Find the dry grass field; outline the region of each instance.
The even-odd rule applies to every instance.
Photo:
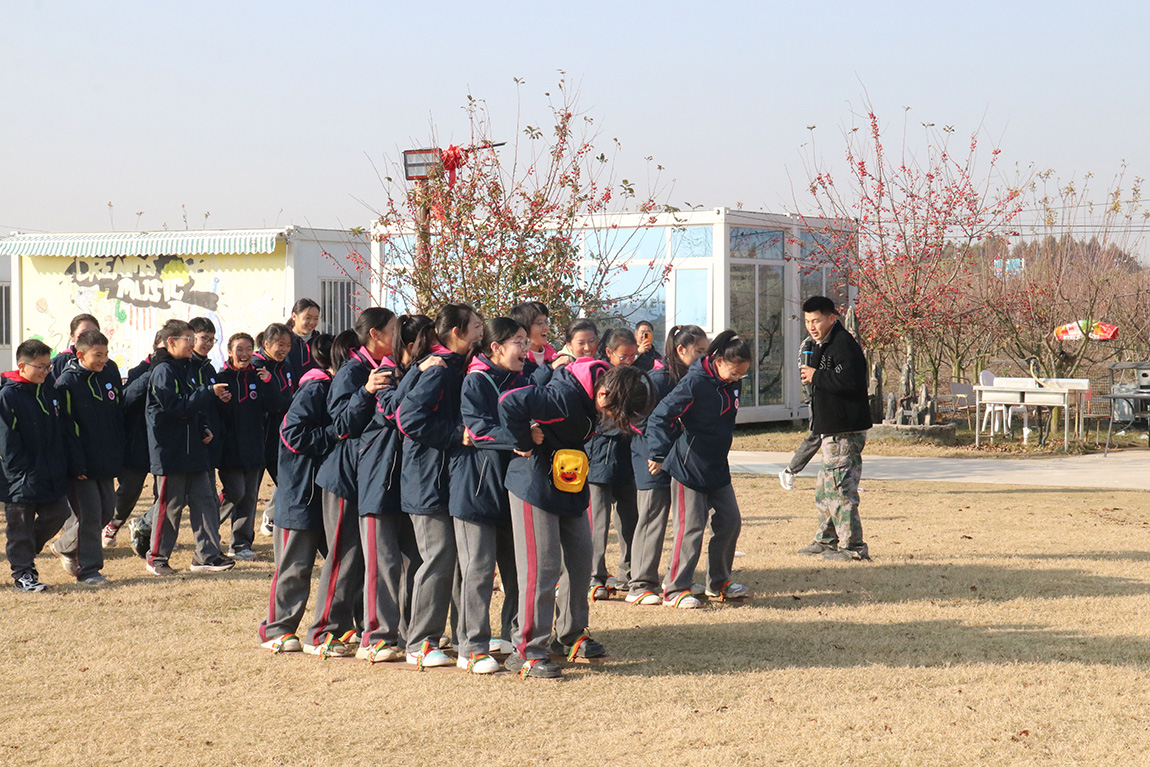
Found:
[[[569,667],[562,681],[520,680],[508,674],[473,678],[453,668],[417,672],[404,664],[379,665],[259,651],[255,631],[268,599],[270,544],[259,544],[260,560],[223,574],[154,579],[123,544],[111,551],[105,572],[116,583],[98,592],[71,585],[50,554],[40,558],[41,575],[52,587],[38,596],[0,590],[0,764],[25,765],[751,765],[1150,764],[1150,500],[1142,493],[864,482],[863,516],[874,562],[834,565],[794,555],[813,530],[812,481],[800,478],[798,492],[783,493],[773,477],[739,477],[735,483],[745,515],[736,579],[749,584],[756,597],[745,605],[719,604],[697,612],[630,606],[619,600],[591,606],[592,632],[612,653],[604,665]],[[185,569],[190,559],[186,529],[172,565]]]

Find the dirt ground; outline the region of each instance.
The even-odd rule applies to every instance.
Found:
[[[783,492],[773,477],[738,477],[735,484],[744,516],[736,578],[754,590],[752,601],[692,611],[626,605],[621,599],[591,605],[591,632],[612,654],[604,665],[567,667],[563,681],[519,680],[509,674],[475,678],[453,668],[418,672],[409,666],[269,653],[258,649],[256,627],[265,612],[272,569],[270,539],[258,539],[259,560],[223,574],[154,579],[121,541],[104,568],[115,584],[98,592],[75,586],[48,553],[37,562],[50,590],[33,596],[0,589],[0,764],[169,765],[652,765],[753,765],[1148,764],[1150,754],[1150,500],[1140,493],[864,481],[862,514],[873,563],[826,563],[793,554],[814,532],[813,483],[800,477],[797,492]],[[183,570],[191,560],[186,527],[172,565]]]

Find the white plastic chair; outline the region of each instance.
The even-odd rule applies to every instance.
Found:
[[[1011,430],[1013,417],[1016,413],[1021,415],[1023,419],[1023,442],[1027,442],[1030,431],[1029,426],[1029,411],[1025,405],[987,404],[981,429],[985,433],[989,421],[991,436],[998,430],[1005,434]],[[994,386],[995,376],[990,370],[982,370],[979,375],[980,386]]]

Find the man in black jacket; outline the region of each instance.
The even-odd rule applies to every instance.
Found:
[[[819,527],[813,543],[798,552],[805,555],[822,555],[825,560],[836,561],[869,560],[868,548],[864,540],[858,509],[858,488],[862,471],[861,455],[866,439],[866,431],[872,424],[868,400],[868,381],[866,360],[859,344],[841,324],[834,303],[826,297],[816,295],[806,300],[803,306],[806,329],[817,344],[811,364],[800,368],[800,376],[803,382],[811,385],[812,409],[811,432],[821,435],[822,465],[816,485],[816,505],[819,515]]]

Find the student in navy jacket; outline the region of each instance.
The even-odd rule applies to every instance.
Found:
[[[300,382],[304,374],[313,369],[317,369],[319,363],[315,360],[311,346],[321,315],[321,309],[318,303],[309,298],[301,298],[293,305],[290,316],[285,324],[291,331],[291,346],[286,359],[287,364],[292,373],[294,381]]]
[[[125,446],[125,427],[121,377],[115,365],[108,358],[108,339],[100,331],[90,330],[80,334],[75,345],[76,357],[56,380],[56,392],[66,424],[79,448],[78,454],[82,460],[71,480],[69,498],[73,512],[64,528],[64,533],[52,548],[70,564],[76,564],[76,582],[91,586],[103,586],[109,581],[101,574],[104,561],[101,539],[102,528],[112,520],[115,507],[115,477],[122,472]]]
[[[371,663],[402,659],[406,645],[415,575],[422,563],[411,519],[402,509],[400,490],[403,436],[396,422],[396,409],[420,375],[420,367],[412,367],[412,352],[422,329],[433,326],[433,320],[423,315],[403,315],[395,320],[391,355],[381,360],[381,367],[393,371],[390,380],[376,392],[375,411],[371,421],[360,436],[358,472],[360,539],[364,549],[363,620],[362,644],[355,656]],[[431,355],[420,362],[423,368],[444,364],[441,358]]]
[[[103,530],[103,546],[107,548],[113,546],[118,531],[129,519],[142,493],[144,485],[151,474],[145,411],[152,356],[148,355],[141,363],[129,370],[123,394],[126,440],[124,456],[124,466],[118,479],[114,519]],[[151,522],[146,517],[154,519],[159,483],[153,478],[153,503],[146,514],[129,524],[131,549],[141,558],[145,558],[150,545]],[[157,331],[152,350],[162,347]]]
[[[357,318],[355,330],[345,331],[336,336],[332,352],[334,376],[330,389],[327,407],[340,440],[325,459],[317,474],[316,483],[322,490],[323,520],[329,548],[320,577],[320,599],[317,603],[315,618],[304,639],[304,651],[313,654],[340,656],[352,653],[348,641],[360,624],[362,590],[364,586],[364,564],[359,533],[358,480],[357,474],[359,438],[375,412],[375,393],[391,378],[391,371],[381,367],[381,361],[390,351],[395,319],[394,313],[380,307],[369,307]]]
[[[218,382],[217,371],[210,357],[217,340],[217,330],[215,324],[207,317],[195,317],[188,321],[195,338],[192,357],[189,364],[193,377],[200,386],[211,386]],[[204,411],[208,429],[216,436],[208,445],[212,469],[219,469],[224,443],[224,423],[221,403],[216,401]]]
[[[553,648],[573,657],[597,657],[607,654],[602,645],[586,636],[591,557],[591,536],[586,515],[589,493],[566,462],[559,478],[565,489],[557,487],[553,463],[556,450],[581,451],[604,417],[621,429],[631,429],[631,423],[647,411],[648,385],[645,374],[630,367],[611,368],[604,361],[577,360],[556,371],[546,388],[533,386],[504,393],[500,403],[500,421],[512,437],[517,456],[510,462],[505,482],[509,492],[520,602],[519,623],[514,639],[515,650],[504,664],[524,676],[558,678],[562,671],[546,657]],[[544,440],[536,446],[532,433],[532,421],[540,427]],[[555,645],[548,644],[553,624],[556,637]]]
[[[196,549],[190,569],[194,572],[218,572],[232,568],[236,561],[221,555],[219,539],[219,508],[207,445],[214,437],[206,425],[204,410],[216,400],[227,402],[231,397],[224,383],[208,387],[198,385],[189,364],[195,339],[187,322],[169,319],[159,332],[164,346],[153,354],[146,411],[152,472],[160,477],[159,502],[146,569],[154,575],[175,575],[168,562],[176,542],[183,509],[188,507]]]
[[[530,385],[522,371],[527,359],[527,330],[512,318],[500,317],[488,322],[478,353],[471,361],[461,389],[461,413],[464,430],[464,445],[452,453],[449,464],[450,478],[449,509],[453,520],[461,577],[458,624],[459,652],[457,665],[473,673],[495,673],[500,665],[489,653],[492,646],[490,610],[496,564],[505,588],[501,619],[502,637],[510,642],[519,608],[510,508],[504,478],[515,445],[499,420],[499,397],[506,392]],[[542,431],[536,430],[537,439],[542,440]]]
[[[69,326],[69,344],[68,348],[58,353],[51,361],[51,385],[55,380],[76,357],[75,344],[80,334],[89,330],[100,330],[99,322],[92,314],[82,313],[73,317]]]
[[[228,363],[215,377],[216,381],[226,384],[232,396],[230,402],[220,404],[222,433],[218,440],[221,444],[218,472],[221,488],[221,520],[231,520],[230,554],[237,559],[249,561],[258,558],[253,550],[255,517],[260,483],[266,464],[264,440],[269,412],[281,412],[291,402],[285,402],[284,392],[271,385],[270,371],[253,367],[254,341],[248,333],[236,333],[228,339]]]
[[[429,354],[441,357],[444,364],[424,371],[405,396],[397,410],[397,423],[405,436],[402,459],[401,502],[403,510],[411,515],[422,563],[416,574],[412,598],[412,611],[407,640],[407,662],[423,667],[450,665],[453,661],[437,648],[448,618],[456,560],[456,545],[448,501],[449,489],[448,468],[451,455],[462,447],[464,434],[460,413],[460,393],[471,347],[482,339],[482,317],[467,304],[446,304],[438,312],[434,328],[425,329],[413,355],[421,360]]]
[[[751,344],[729,329],[719,334],[710,345],[706,356],[695,361],[679,384],[653,409],[646,426],[650,474],[664,469],[672,478],[673,548],[665,582],[664,605],[688,610],[702,605],[691,592],[695,568],[700,556],[704,529],[710,516],[712,535],[709,542],[705,594],[722,599],[744,598],[749,594],[745,586],[730,581],[741,518],[731,482],[728,459],[738,407],[741,381],[751,366]]]
[[[0,389],[0,463],[3,469],[3,496],[6,524],[6,553],[17,590],[30,593],[44,590],[45,585],[39,581],[34,558],[61,528],[71,512],[65,497],[70,463],[75,463],[75,452],[70,460],[54,391],[51,386],[44,385],[50,374],[50,347],[38,340],[27,340],[16,348],[17,370],[3,373]]]
[[[649,453],[646,436],[643,432],[646,426],[646,418],[635,424],[635,431],[631,440],[631,458],[637,490],[638,519],[632,544],[631,575],[630,589],[625,601],[646,606],[662,604],[659,568],[671,503],[670,476],[661,470],[652,475],[648,466]],[[695,361],[707,354],[708,340],[702,328],[694,325],[675,326],[670,329],[665,346],[666,355],[662,361],[656,361],[650,373],[652,406],[656,405],[671,392]],[[676,421],[670,426],[678,436],[678,426]]]
[[[256,344],[259,348],[253,357],[253,367],[266,369],[271,375],[270,383],[279,393],[284,410],[269,412],[265,436],[265,452],[266,470],[273,480],[273,484],[278,484],[278,459],[279,445],[278,430],[299,381],[287,359],[293,337],[289,328],[281,323],[273,323],[256,336]],[[277,491],[274,486],[270,497],[264,508],[261,529],[265,535],[271,535],[275,500]]]
[[[590,496],[588,511],[592,533],[592,576],[589,596],[591,600],[607,599],[618,588],[627,589],[630,580],[631,546],[637,519],[635,476],[633,472],[630,453],[631,434],[621,432],[606,422],[592,437],[587,449],[590,467],[588,477]],[[605,361],[613,366],[631,366],[636,359],[637,345],[633,332],[626,328],[615,328],[605,333],[600,347]],[[613,517],[620,550],[620,558],[616,576],[609,576],[606,560],[606,552]]]
[[[320,334],[314,339],[312,351],[319,366],[304,375],[280,427],[279,473],[283,480],[279,505],[275,513],[273,543],[275,563],[267,618],[260,624],[258,632],[262,647],[276,652],[300,652],[302,647],[296,632],[305,613],[316,553],[327,556],[328,548],[324,531],[320,489],[315,485],[315,477],[323,461],[338,442],[339,436],[327,410],[327,401],[332,379],[331,368],[332,335]]]

